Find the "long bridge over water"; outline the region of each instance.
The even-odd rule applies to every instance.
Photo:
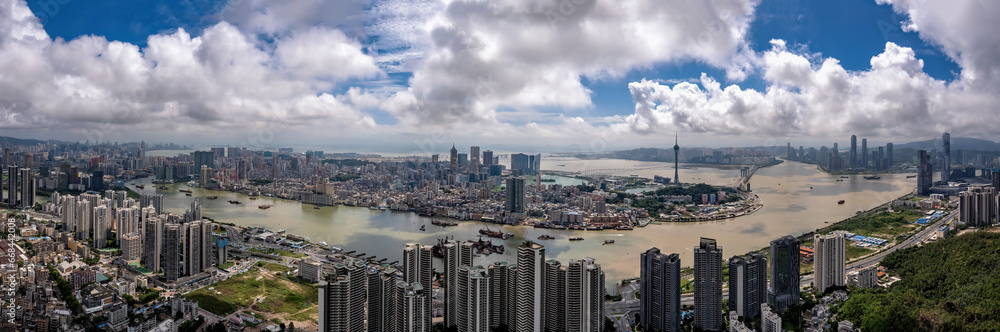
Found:
[[[741,170],[741,177],[735,181],[732,187],[734,189],[744,191],[750,191],[749,184],[750,179],[760,167],[759,165],[754,165],[751,167],[743,167]]]

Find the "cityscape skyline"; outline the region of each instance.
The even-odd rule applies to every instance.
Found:
[[[991,121],[1000,106],[1000,2],[929,0],[802,1],[798,0],[382,0],[280,1],[264,0],[136,1],[0,0],[0,297],[0,331],[63,332],[735,332],[982,331],[1000,327],[1000,268],[1000,137]]]
[[[229,149],[233,147],[261,151],[277,151],[283,153],[286,149],[299,154],[311,151],[320,151],[332,154],[349,154],[354,153],[383,155],[393,157],[428,156],[439,155],[449,159],[448,150],[452,145],[468,149],[474,147],[485,146],[490,148],[481,151],[497,156],[519,153],[586,154],[602,154],[633,149],[651,148],[668,150],[672,148],[668,141],[640,145],[613,147],[609,146],[601,149],[588,149],[570,145],[564,146],[540,145],[513,145],[502,142],[482,143],[462,143],[450,141],[446,144],[432,144],[415,149],[411,148],[407,145],[389,145],[374,149],[356,148],[333,148],[326,146],[291,144],[248,145],[242,144],[227,144],[223,142],[189,145],[181,145],[171,142],[148,142],[140,140],[129,141],[87,142],[82,141],[78,142],[55,140],[55,143],[72,144],[108,145],[143,144],[148,148],[147,153],[158,155],[160,151],[166,151],[165,157],[173,157],[175,153],[186,153],[186,151],[202,151],[217,148]],[[790,141],[784,142],[769,140],[769,145],[756,145],[752,144],[736,145],[729,144],[713,145],[699,145],[697,141],[679,146],[679,150],[706,149],[751,149],[755,148],[778,149],[786,147],[795,148],[803,147],[818,149],[826,147],[832,151],[839,146],[847,146],[848,148],[839,152],[849,153],[849,141],[849,137],[840,137],[848,144],[839,145],[837,139],[828,140],[817,140],[812,144],[799,141]],[[879,152],[879,143],[884,148],[888,146],[918,146],[910,149],[938,150],[943,152],[944,147],[942,135],[931,135],[922,139],[897,141],[886,138],[876,138],[869,153]],[[958,137],[960,144],[966,146],[966,150],[987,151],[1000,151],[1000,141],[983,140],[966,137]],[[7,140],[35,140],[30,138],[20,137],[0,137],[0,142]]]
[[[908,236],[927,242],[947,236],[930,231],[957,217],[963,225],[987,226],[997,222],[998,201],[993,186],[1000,181],[1000,160],[962,154],[963,149],[951,149],[950,133],[941,134],[942,149],[920,150],[909,160],[894,162],[892,143],[877,149],[863,137],[845,150],[831,149],[825,166],[817,160],[823,149],[786,146],[782,149],[682,149],[677,136],[673,149],[659,149],[652,155],[674,158],[673,163],[659,161],[660,174],[681,178],[626,176],[542,169],[546,157],[569,163],[578,158],[519,153],[498,154],[489,146],[450,147],[446,154],[385,159],[363,154],[341,154],[280,148],[277,152],[222,146],[168,157],[147,155],[145,142],[98,147],[82,144],[4,144],[2,161],[8,165],[4,202],[8,216],[24,213],[43,218],[57,217],[48,225],[31,218],[21,234],[37,234],[39,228],[50,237],[22,239],[24,246],[57,249],[64,243],[74,256],[92,263],[54,273],[53,277],[71,280],[87,310],[104,311],[104,304],[92,300],[110,286],[105,283],[86,288],[113,268],[160,290],[180,293],[169,301],[193,301],[178,306],[219,308],[195,294],[221,288],[228,280],[261,273],[259,269],[286,269],[287,283],[316,285],[316,320],[295,320],[323,331],[392,330],[432,331],[441,327],[470,331],[510,328],[519,331],[628,329],[634,322],[674,330],[679,324],[708,330],[735,329],[742,331],[780,326],[782,315],[814,297],[838,292],[848,285],[866,288],[879,287],[884,279],[873,272],[884,254],[861,259],[868,263],[847,266],[854,247],[874,247],[890,251],[912,244]],[[891,242],[878,233],[861,235],[838,228],[786,235],[770,241],[769,251],[758,248],[728,256],[722,252],[723,243],[701,234],[690,258],[684,250],[666,254],[653,247],[628,262],[640,270],[638,278],[622,278],[610,299],[603,264],[621,264],[587,257],[548,259],[546,245],[510,231],[522,232],[527,229],[609,234],[599,246],[616,245],[615,235],[632,237],[662,223],[739,219],[761,207],[750,183],[758,170],[794,162],[839,183],[845,178],[877,182],[884,176],[905,180],[912,193],[882,197],[872,213],[897,213],[886,206],[929,209],[914,225],[935,221],[934,227],[915,227]],[[332,205],[429,219],[432,227],[451,227],[469,223],[493,223],[479,230],[479,240],[437,239],[437,245],[401,240],[402,258],[393,262],[279,230],[241,226],[202,215],[202,206],[227,191],[252,200],[287,200],[319,210]],[[676,168],[681,157],[723,169],[738,166],[740,177],[727,186],[698,183],[697,170]],[[179,191],[181,199],[195,194],[180,213],[164,212],[166,192]],[[519,236],[516,255],[505,262],[482,257],[504,253],[507,241]],[[586,239],[580,235],[561,239],[545,233],[536,239],[559,246]],[[541,178],[549,171],[564,179],[587,178],[574,185]],[[103,317],[120,325],[119,306],[111,305]],[[653,188],[630,194],[629,187],[652,180]],[[800,259],[812,261],[811,273],[802,277]],[[230,318],[226,325],[233,330],[244,326]],[[642,290],[660,293],[642,301]],[[243,205],[239,200],[229,199],[227,205]],[[390,246],[393,241],[379,241],[376,246]],[[260,204],[258,210],[269,210],[272,204]],[[222,266],[247,266],[234,271]],[[141,288],[116,288],[119,293]],[[935,168],[941,177],[929,178]]]

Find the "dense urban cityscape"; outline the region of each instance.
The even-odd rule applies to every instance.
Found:
[[[731,188],[685,182],[680,168],[681,148],[675,144],[673,163],[663,163],[674,178],[646,183],[638,195],[625,192],[638,177],[560,172],[560,177],[586,177],[580,185],[547,184],[540,154],[499,154],[473,145],[468,155],[451,148],[448,159],[415,156],[393,157],[352,154],[296,153],[292,147],[273,151],[228,147],[182,153],[172,157],[146,156],[146,143],[96,144],[8,140],[3,149],[7,241],[1,243],[9,253],[5,275],[15,296],[9,298],[21,314],[3,325],[21,330],[238,330],[278,324],[322,331],[629,331],[639,326],[648,331],[714,330],[753,331],[851,329],[852,322],[831,320],[830,307],[842,305],[851,289],[887,287],[902,276],[887,274],[877,263],[892,251],[997,223],[999,174],[991,169],[1000,151],[952,166],[948,133],[938,140],[943,150],[920,150],[900,163],[874,152],[869,160],[854,158],[857,147],[839,153],[835,143],[826,163],[846,166],[826,169],[839,182],[846,172],[905,176],[913,191],[865,213],[913,213],[912,229],[884,239],[848,227],[773,238],[768,247],[726,258],[722,244],[711,238],[692,239],[694,262],[683,262],[678,254],[647,247],[637,260],[640,273],[634,279],[607,280],[600,261],[586,256],[562,262],[546,258],[546,243],[566,240],[550,236],[523,240],[513,248],[516,260],[479,262],[483,257],[502,252],[512,233],[502,232],[504,226],[554,229],[581,233],[638,231],[674,219],[638,202],[659,201],[677,214],[717,209],[730,197],[748,197],[752,174],[744,167]],[[420,216],[443,228],[469,222],[496,223],[496,230],[483,227],[479,241],[445,238],[436,243],[381,243],[399,248],[402,259],[393,262],[282,230],[234,224],[202,214],[202,201],[220,199],[209,192],[245,192],[248,202],[229,200],[230,205],[251,204],[260,197],[292,200],[304,206],[359,206],[381,214],[385,210]],[[243,305],[226,302],[232,296],[245,296],[233,286],[265,271],[275,272],[281,282],[309,291],[269,300],[265,292]],[[190,205],[179,215],[163,209],[166,191],[183,192]],[[274,305],[297,300],[309,315],[277,317]],[[801,154],[791,147],[780,160],[805,163],[826,147]],[[689,161],[719,154],[711,151],[684,151]],[[937,182],[929,178],[935,169],[943,169]],[[857,255],[851,247],[873,248]],[[195,197],[187,187],[205,189]],[[878,175],[866,175],[863,181],[878,181]],[[696,189],[718,190],[708,195]]]
[[[1000,139],[992,121],[1000,106],[1000,2],[928,0],[799,1],[791,0],[375,0],[297,1],[245,0],[141,1],[0,0],[0,247],[0,332],[701,332],[998,331],[1000,317]]]

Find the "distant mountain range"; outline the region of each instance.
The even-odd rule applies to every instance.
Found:
[[[1000,151],[1000,143],[986,140],[964,137],[957,137],[953,136],[951,139],[951,151],[964,150],[989,151]],[[894,149],[906,149],[923,150],[942,149],[942,139],[939,137],[934,139],[907,143],[903,144],[894,145]]]
[[[668,146],[663,148],[646,148],[609,152],[608,154],[615,155],[619,158],[642,160],[673,160],[673,155]],[[1000,143],[987,140],[965,137],[952,136],[951,141],[951,151],[963,150],[989,152],[1000,152]],[[895,150],[942,150],[942,142],[940,136],[933,139],[893,145]],[[72,143],[60,140],[48,140],[26,139],[4,136],[0,136],[0,143],[8,143],[17,145],[28,146],[49,142],[60,144]],[[783,154],[786,148],[785,146],[747,147],[748,148],[762,148],[773,154]],[[842,146],[841,152],[850,147]],[[551,145],[544,146],[552,149]]]
[[[24,146],[28,146],[46,143],[47,141],[38,140],[34,139],[26,139],[16,138],[4,136],[0,136],[0,143],[7,143],[11,144]],[[61,141],[55,140],[50,140],[53,142],[66,143]]]

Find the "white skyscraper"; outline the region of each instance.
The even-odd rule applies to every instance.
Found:
[[[123,235],[121,240],[122,258],[129,263],[138,263],[142,255],[142,249],[140,243],[140,236],[135,232]]]
[[[545,266],[545,248],[541,245],[528,240],[518,247],[517,258],[517,268],[516,277],[517,281],[516,312],[516,325],[514,330],[521,332],[542,332],[544,319],[543,312],[543,302],[544,286],[543,273]]]
[[[449,327],[454,326],[458,326],[459,284],[460,280],[459,273],[460,266],[473,266],[473,244],[469,242],[460,243],[450,240],[445,243],[443,247],[443,257],[445,273],[445,326]]]
[[[846,253],[844,233],[839,232],[835,232],[827,235],[814,234],[814,288],[820,291],[824,291],[829,287],[845,285],[845,257]]]
[[[595,263],[594,258],[586,258],[579,260],[571,260],[566,268],[566,299],[566,318],[565,331],[577,331],[600,332],[604,331],[604,321],[605,277],[600,265]]]
[[[457,312],[458,316],[457,318],[459,331],[480,332],[490,332],[489,324],[490,292],[488,271],[481,266],[471,266],[464,265],[459,268],[458,297],[459,304]]]
[[[124,235],[131,233],[137,233],[140,231],[137,227],[138,217],[138,210],[133,208],[119,208],[115,210],[115,220],[116,242],[120,247]]]
[[[425,310],[416,316],[422,321],[422,325],[417,320],[417,324],[422,326],[414,329],[430,331],[433,328],[431,310],[432,306],[431,302],[432,298],[430,294],[433,274],[431,247],[413,243],[407,243],[404,249],[403,256],[403,271],[404,279],[415,292],[418,285],[420,286],[419,294],[413,294],[413,299],[419,299],[425,302],[418,306],[414,306],[415,310]],[[429,294],[422,294],[426,291]]]
[[[76,233],[77,223],[77,196],[68,195],[62,199],[61,212],[62,213],[61,218],[64,232]]]
[[[422,286],[418,283],[413,284],[402,281],[397,282],[396,310],[397,320],[396,331],[419,332],[431,332],[431,329],[426,322],[430,321],[430,317],[424,317],[431,313],[431,308],[426,306],[430,303],[429,297]]]
[[[186,227],[186,232],[184,244],[184,269],[186,275],[193,275],[201,272],[207,269],[211,264],[211,223],[207,221],[198,220],[185,223]]]
[[[76,213],[76,239],[82,242],[86,242],[90,238],[92,222],[91,221],[93,215],[91,202],[85,199],[77,200]],[[81,199],[84,195],[80,195]]]
[[[93,248],[100,249],[107,247],[108,236],[111,229],[111,211],[106,205],[102,204],[94,208],[94,218],[92,226],[93,230]]]
[[[771,308],[766,304],[761,304],[761,332],[782,332],[782,322],[780,316],[775,312],[771,311]]]
[[[162,206],[163,194],[147,193],[142,193],[140,197],[140,207],[143,208],[150,206],[154,207],[156,209],[156,213],[165,213]]]

